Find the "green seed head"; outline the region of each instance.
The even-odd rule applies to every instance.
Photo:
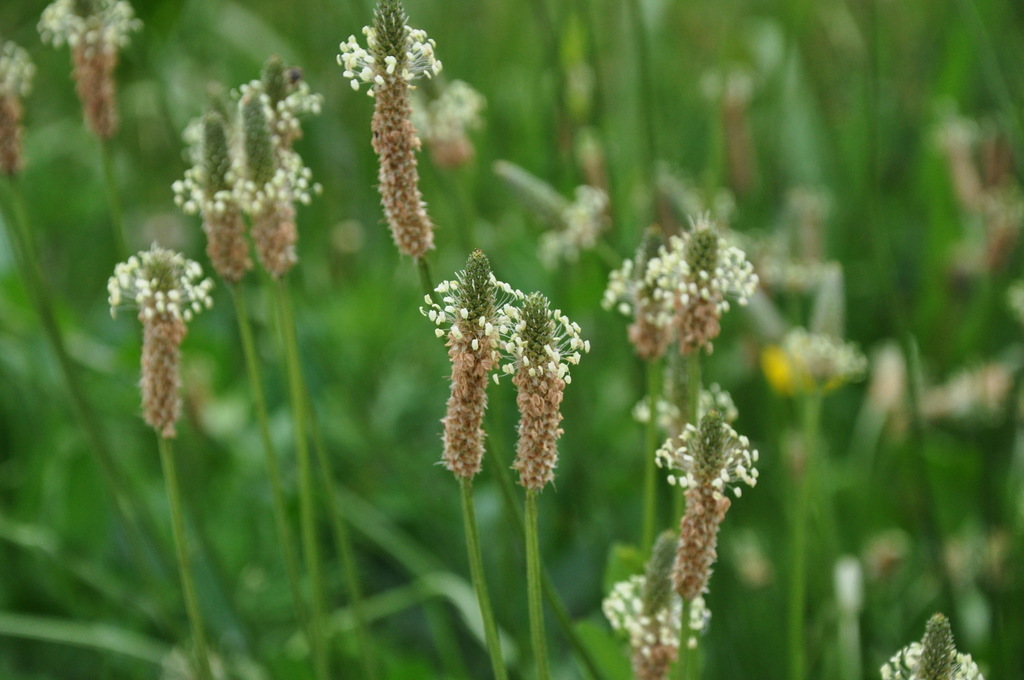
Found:
[[[271,100],[272,106],[283,100],[288,95],[290,87],[288,72],[281,59],[278,55],[273,55],[268,59],[263,68],[261,74],[261,79],[264,90]]]
[[[258,95],[253,95],[243,99],[243,125],[245,150],[251,179],[258,185],[266,184],[273,178],[275,165],[270,131],[262,100]]]
[[[667,530],[660,535],[653,547],[651,557],[647,564],[645,574],[646,579],[642,595],[643,611],[645,615],[654,616],[657,612],[670,607],[673,592],[672,581],[672,572],[675,560],[678,537],[673,531]]]
[[[396,58],[400,67],[404,64],[406,49],[406,25],[408,17],[400,0],[379,0],[375,10],[373,27],[376,35],[376,54],[382,59],[386,56],[392,56]]]
[[[710,480],[717,476],[722,469],[724,460],[726,439],[726,430],[724,421],[720,413],[715,410],[711,410],[701,419],[699,429],[699,449],[694,452],[695,477],[699,480]]]
[[[551,360],[546,350],[554,343],[554,322],[549,311],[549,301],[544,295],[535,292],[530,294],[525,301],[522,315],[524,328],[521,334],[525,344],[525,355],[533,366],[543,365]]]
[[[470,254],[460,284],[460,302],[462,307],[469,311],[468,321],[475,324],[481,317],[490,321],[495,316],[496,292],[494,283],[491,279],[491,269],[488,258],[481,250],[477,249]]]
[[[719,239],[716,230],[710,226],[703,226],[699,223],[690,234],[690,238],[687,242],[685,253],[685,258],[692,271],[714,272],[718,262]]]
[[[212,193],[231,189],[227,177],[231,164],[226,127],[223,115],[214,108],[209,108],[204,116],[203,121],[203,162],[207,180],[207,190]]]
[[[949,621],[942,613],[935,613],[927,623],[925,635],[922,641],[922,653],[917,672],[917,677],[921,680],[952,680],[956,664],[956,650]]]

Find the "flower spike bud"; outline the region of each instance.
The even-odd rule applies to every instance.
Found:
[[[116,132],[118,123],[115,96],[116,85],[113,76],[119,57],[119,50],[127,45],[129,34],[141,29],[142,24],[135,16],[131,5],[125,0],[56,0],[43,11],[38,27],[43,41],[58,47],[66,43],[72,50],[73,72],[87,125],[91,132],[102,140],[111,139]]]
[[[436,165],[443,168],[453,168],[461,166],[472,160],[475,150],[467,131],[481,128],[483,123],[481,113],[486,105],[486,98],[462,80],[456,80],[443,87],[436,98],[428,102],[422,97],[415,98],[412,119],[413,125],[427,144]]]
[[[0,38],[0,173],[10,177],[20,171],[23,165],[21,140],[22,136],[23,99],[29,95],[35,70],[26,50],[13,43]]]
[[[452,364],[451,392],[443,422],[443,464],[458,477],[469,480],[479,472],[484,451],[484,433],[482,424],[487,402],[486,386],[500,358],[500,334],[509,324],[502,308],[519,293],[506,284],[495,279],[487,257],[481,250],[475,250],[469,257],[465,269],[457,274],[455,280],[443,282],[435,289],[442,301],[440,305],[427,298],[429,308],[421,308],[421,312],[435,323],[439,337],[446,337]]]
[[[163,438],[175,437],[175,424],[180,414],[179,386],[180,345],[187,332],[187,323],[197,313],[213,305],[210,294],[213,284],[211,279],[203,277],[201,266],[178,253],[160,248],[154,244],[149,251],[141,252],[115,267],[114,275],[107,281],[112,316],[121,307],[136,308],[143,327],[143,341],[141,365],[142,406],[144,419]]]
[[[837,263],[830,263],[825,265],[814,302],[811,318],[810,328],[813,333],[829,336],[835,338],[843,338],[845,329],[845,308],[843,271]]]
[[[924,638],[920,643],[915,642],[896,653],[880,670],[882,680],[985,680],[970,654],[957,653],[949,621],[943,614],[937,612],[927,623]]]

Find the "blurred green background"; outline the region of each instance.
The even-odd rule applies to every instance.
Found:
[[[950,615],[958,643],[993,678],[1024,678],[1024,479],[1018,394],[1024,352],[1004,295],[1022,260],[1011,244],[1000,267],[977,267],[965,253],[978,246],[978,219],[958,205],[935,130],[948,110],[973,119],[1010,155],[1007,184],[1019,184],[1024,154],[1024,5],[1014,0],[822,0],[409,2],[410,23],[435,38],[446,78],[466,81],[486,96],[485,127],[472,135],[477,156],[459,170],[439,169],[421,153],[422,189],[438,228],[431,266],[438,281],[462,267],[470,246],[486,250],[498,277],[523,290],[541,290],[580,324],[593,347],[567,389],[557,479],[540,500],[542,554],[569,612],[600,642],[607,626],[600,612],[612,546],[638,542],[644,429],[629,414],[644,391],[643,368],[626,341],[626,319],[599,306],[612,263],[591,251],[555,270],[540,265],[536,245],[544,229],[491,171],[494,160],[509,159],[569,194],[586,179],[576,146],[588,135],[602,147],[611,201],[610,248],[628,258],[656,212],[652,200],[656,163],[665,162],[708,193],[723,185],[736,193],[735,231],[772,233],[787,228],[786,195],[795,186],[813,187],[830,196],[823,250],[846,271],[847,335],[871,356],[884,345],[917,359],[907,372],[923,392],[966,370],[997,361],[1010,381],[995,408],[917,422],[904,406],[880,412],[867,382],[842,387],[824,402],[824,472],[814,499],[809,570],[808,659],[814,677],[859,677],[847,657],[832,573],[840,556],[856,556],[864,569],[864,605],[857,617],[862,678],[921,633],[935,610]],[[351,90],[335,61],[338,44],[371,20],[370,0],[222,2],[135,2],[144,27],[123,53],[117,76],[122,127],[113,147],[132,250],[160,242],[206,264],[199,221],[176,210],[170,186],[188,167],[180,132],[203,108],[211,81],[232,88],[255,77],[271,53],[301,67],[313,91],[324,94],[323,114],[306,120],[298,149],[325,191],[299,213],[299,258],[292,280],[305,370],[338,480],[347,490],[363,585],[379,615],[372,628],[387,677],[487,677],[487,654],[465,615],[473,612],[456,483],[440,465],[440,422],[448,392],[446,352],[417,308],[423,299],[413,265],[397,255],[381,216],[370,133],[371,100]],[[136,571],[110,498],[4,239],[0,257],[0,678],[176,678],[167,658],[187,629],[174,572],[155,577]],[[26,107],[26,167],[20,182],[62,328],[103,432],[129,485],[152,514],[159,539],[170,547],[169,519],[154,439],[138,415],[138,324],[109,316],[104,285],[116,262],[97,145],[83,127],[66,50],[41,45],[35,26],[45,3],[18,0],[0,5],[0,33],[29,50],[38,70]],[[270,498],[228,291],[219,284],[213,310],[194,321],[185,344],[185,419],[176,445],[193,529],[200,538],[199,587],[215,645],[239,677],[306,678],[270,514]],[[703,374],[732,392],[741,413],[735,427],[762,451],[761,483],[733,505],[724,525],[708,603],[714,615],[704,646],[705,678],[784,678],[788,474],[783,451],[796,409],[765,382],[757,356],[765,340],[744,310],[731,311]],[[485,557],[499,623],[519,650],[515,677],[530,677],[524,567],[520,542],[506,515],[490,457],[475,486]],[[702,93],[702,78],[740,66],[754,84],[745,119],[752,145],[750,185],[741,191],[727,165],[725,118]],[[294,490],[288,397],[259,276],[249,278],[273,424]],[[508,383],[491,389],[488,447],[508,463],[514,449],[515,397]],[[324,525],[323,541],[348,677],[358,677],[341,573]],[[555,677],[584,677],[557,626],[548,622]],[[629,677],[625,653],[599,642],[608,678]],[[790,322],[802,322],[805,298],[780,296]],[[906,380],[883,371],[905,395]]]

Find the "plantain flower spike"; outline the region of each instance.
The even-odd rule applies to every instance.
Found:
[[[652,286],[647,279],[647,267],[651,260],[656,257],[663,244],[659,229],[655,226],[648,228],[634,258],[625,260],[620,268],[611,272],[608,284],[603,296],[602,305],[605,309],[615,308],[624,315],[633,316],[633,322],[628,329],[628,337],[637,355],[643,360],[652,360],[663,356],[671,338],[670,324],[672,317],[659,301]]]
[[[145,421],[163,438],[173,438],[181,407],[179,395],[180,346],[187,332],[187,324],[195,314],[212,306],[210,294],[213,284],[212,280],[203,276],[201,266],[178,253],[161,248],[154,244],[149,251],[140,252],[117,266],[107,285],[112,317],[119,308],[136,308],[143,327],[143,341],[141,363],[142,410]]]
[[[551,311],[548,299],[539,293],[533,293],[526,297],[521,306],[506,305],[510,328],[504,350],[511,360],[501,367],[504,372],[513,376],[512,380],[516,387],[520,419],[518,425],[517,455],[512,467],[519,472],[521,484],[529,491],[539,491],[553,479],[557,460],[557,441],[564,431],[559,427],[562,418],[560,407],[566,385],[570,382],[569,367],[579,363],[582,352],[589,352],[589,341],[582,340],[580,327],[558,310]]]
[[[436,325],[435,334],[440,338],[445,338],[452,364],[451,391],[443,424],[443,465],[459,478],[469,480],[480,471],[484,450],[483,418],[487,403],[486,386],[500,359],[501,338],[507,331],[509,321],[503,310],[508,301],[522,294],[494,277],[486,254],[476,249],[469,257],[465,269],[457,274],[454,280],[442,282],[435,290],[441,300],[440,304],[425,296],[426,306],[419,310]]]
[[[379,158],[379,190],[386,218],[394,240],[401,253],[418,259],[434,248],[433,225],[420,192],[416,153],[422,144],[411,121],[412,109],[410,93],[414,80],[420,77],[430,78],[441,72],[442,64],[434,55],[435,43],[425,32],[407,25],[407,16],[400,0],[380,0],[376,7],[373,25],[363,28],[367,47],[363,48],[354,36],[340,44],[339,64],[356,91],[364,83],[370,84],[367,93],[375,99],[375,111],[372,121],[373,147]]]
[[[29,95],[35,68],[26,50],[12,42],[3,40],[0,36],[0,172],[6,176],[13,176],[23,168],[22,147],[22,135],[23,99]]]
[[[729,297],[736,298],[740,305],[746,305],[757,288],[758,278],[743,251],[731,245],[719,234],[714,222],[705,214],[693,221],[691,229],[678,236],[673,236],[648,263],[645,279],[655,298],[661,305],[663,314],[670,316],[681,354],[689,354],[703,349],[709,353],[713,350],[712,340],[720,333],[720,319],[730,308]]]
[[[956,649],[949,621],[943,614],[937,612],[927,623],[924,638],[920,643],[915,642],[896,653],[880,670],[882,680],[984,680],[978,667],[969,654],[960,654]]]
[[[177,204],[188,214],[201,214],[207,241],[207,253],[216,272],[231,284],[237,283],[252,266],[242,213],[234,188],[242,169],[231,155],[232,127],[222,110],[212,105],[203,116],[186,130],[186,138],[191,139],[191,155],[195,165],[186,171],[184,179],[175,182],[172,186]]]
[[[660,680],[666,677],[670,667],[678,655],[682,609],[682,601],[672,588],[672,570],[677,539],[673,531],[666,531],[659,537],[654,546],[644,574],[631,576],[628,580],[617,583],[603,603],[602,610],[614,629],[626,633],[631,648],[634,677],[638,680]]]
[[[295,203],[310,204],[312,195],[322,191],[320,185],[311,182],[311,172],[291,145],[301,136],[299,115],[320,113],[322,97],[310,93],[298,69],[286,69],[278,57],[272,57],[265,66],[260,80],[254,80],[240,87],[239,115],[241,120],[245,158],[243,179],[235,183],[236,201],[252,220],[252,235],[260,263],[275,280],[285,275],[297,263],[296,244],[298,238]]]
[[[38,25],[42,40],[56,47],[67,44],[72,51],[73,74],[87,127],[98,139],[107,140],[113,137],[117,130],[116,84],[113,77],[119,58],[119,50],[128,45],[130,33],[140,30],[143,23],[135,17],[132,6],[125,0],[56,0],[45,8]]]
[[[686,601],[691,602],[702,596],[706,590],[717,555],[717,536],[720,525],[731,503],[725,492],[730,487],[738,498],[741,494],[740,482],[752,487],[757,483],[758,472],[755,466],[759,452],[751,448],[747,438],[739,435],[726,423],[719,412],[712,410],[700,420],[699,428],[689,423],[679,441],[670,440],[656,452],[658,466],[676,470],[668,481],[685,489],[686,511],[682,519],[673,576],[674,589]]]

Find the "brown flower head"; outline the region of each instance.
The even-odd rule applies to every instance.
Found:
[[[551,311],[547,298],[537,292],[525,297],[521,307],[506,304],[506,312],[510,321],[509,338],[504,347],[511,360],[501,368],[507,374],[511,374],[518,391],[517,399],[520,415],[518,427],[517,455],[512,467],[520,473],[520,483],[530,491],[539,491],[554,478],[554,471],[557,461],[557,441],[563,432],[559,425],[562,419],[560,408],[565,386],[570,382],[569,365],[578,364],[582,352],[589,352],[589,341],[581,340],[579,327],[558,310]]]
[[[421,144],[411,120],[412,109],[410,95],[413,80],[422,76],[431,77],[441,71],[442,63],[434,57],[435,44],[423,31],[408,27],[406,14],[400,0],[380,0],[376,7],[373,26],[362,29],[367,41],[367,48],[361,47],[354,36],[341,45],[337,62],[345,68],[344,76],[350,79],[354,89],[358,89],[361,83],[370,83],[368,94],[375,98],[375,112],[372,120],[373,146],[379,158],[379,189],[386,218],[394,240],[401,253],[418,259],[433,248],[433,225],[420,192],[416,154]]]
[[[23,164],[21,139],[22,133],[23,99],[28,96],[35,69],[26,51],[12,42],[5,41],[0,37],[0,172],[10,177],[20,171]]]
[[[212,279],[202,277],[201,266],[178,253],[160,248],[154,244],[149,251],[141,252],[115,267],[114,274],[107,283],[112,317],[120,307],[136,307],[144,332],[141,367],[142,373],[141,385],[143,414],[146,421],[163,438],[175,437],[175,424],[180,414],[179,379],[180,345],[187,331],[186,324],[195,314],[212,305],[210,294]]]
[[[740,494],[739,481],[754,487],[759,473],[754,466],[758,458],[758,451],[750,449],[748,440],[738,434],[726,423],[719,412],[712,410],[701,419],[699,429],[690,423],[678,441],[670,440],[656,452],[659,467],[670,467],[682,474],[669,476],[669,481],[686,489],[687,510],[682,519],[673,579],[676,592],[686,601],[693,601],[705,592],[717,554],[716,550],[718,528],[731,503],[722,491],[731,486],[737,498]]]
[[[92,133],[102,140],[110,139],[116,132],[118,123],[116,101],[116,86],[113,76],[119,57],[119,51],[128,44],[129,33],[141,30],[141,22],[135,16],[131,5],[125,0],[56,0],[43,11],[38,27],[43,41],[58,46],[67,43],[72,52],[73,73],[87,126]]]
[[[482,423],[487,401],[486,389],[489,377],[497,366],[500,356],[500,337],[507,330],[508,320],[503,311],[504,298],[513,298],[516,292],[507,284],[494,279],[487,256],[477,249],[469,257],[465,269],[457,274],[455,280],[442,282],[434,291],[442,297],[440,304],[425,296],[427,307],[420,310],[437,325],[436,335],[446,339],[452,364],[451,393],[443,422],[443,464],[458,477],[469,480],[479,472],[484,451],[484,434]]]

